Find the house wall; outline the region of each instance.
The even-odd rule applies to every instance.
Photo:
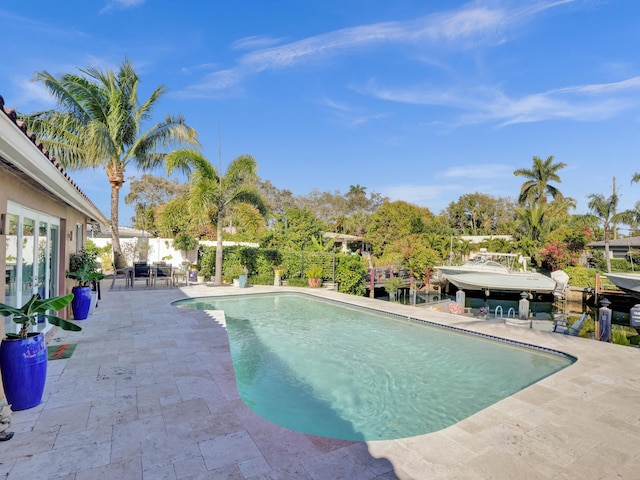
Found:
[[[66,278],[65,274],[69,264],[69,254],[76,252],[77,246],[84,244],[84,238],[78,243],[76,236],[76,225],[80,223],[86,226],[82,229],[86,237],[86,230],[87,217],[59,200],[55,197],[32,183],[23,179],[20,174],[0,161],[0,212],[6,220],[8,209],[8,201],[19,205],[60,219],[59,266],[58,271],[54,273],[58,277],[59,294],[70,293],[72,288],[76,284],[71,280]],[[6,254],[7,244],[5,225],[0,236],[0,271],[7,272]],[[0,278],[0,302],[4,302],[6,287],[6,275],[2,274]],[[4,317],[0,317],[0,338],[4,338],[5,330]],[[61,316],[68,318],[72,315],[68,306],[64,311],[60,312]],[[0,398],[5,397],[0,382]],[[69,234],[73,230],[72,238],[71,240]]]

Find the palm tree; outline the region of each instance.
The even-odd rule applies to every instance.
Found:
[[[111,224],[114,259],[117,266],[122,266],[123,260],[119,239],[118,224],[119,192],[125,180],[125,168],[132,164],[140,170],[147,170],[161,165],[166,154],[160,150],[178,146],[199,145],[196,131],[187,125],[182,116],[165,116],[163,121],[154,124],[147,130],[141,133],[142,123],[151,117],[152,110],[165,91],[163,86],[157,87],[146,101],[140,103],[138,97],[139,79],[131,63],[126,59],[116,72],[109,70],[102,71],[95,67],[80,69],[81,75],[68,73],[55,77],[45,71],[34,73],[34,80],[43,82],[49,92],[57,101],[59,110],[43,111],[23,117],[29,128],[66,169],[78,169],[104,167],[111,186]]]
[[[588,206],[596,218],[602,222],[604,231],[605,257],[607,268],[607,272],[611,274],[611,262],[609,249],[612,227],[617,222],[628,224],[632,223],[635,219],[635,213],[627,210],[616,213],[616,211],[619,199],[618,195],[614,193],[606,199],[603,194],[590,194],[586,197],[590,199]]]
[[[216,246],[215,285],[222,285],[223,222],[226,214],[231,214],[235,207],[241,206],[250,206],[262,215],[266,215],[267,209],[266,204],[260,193],[257,184],[257,165],[253,157],[249,155],[243,155],[238,157],[230,163],[223,177],[198,150],[188,149],[180,149],[172,152],[166,156],[165,164],[168,175],[178,168],[189,175],[190,190],[188,196],[189,212],[195,220],[205,224],[212,224],[216,226]]]
[[[550,156],[544,161],[534,155],[532,169],[526,169],[522,168],[514,171],[514,175],[518,176],[522,176],[529,179],[522,185],[518,201],[523,205],[529,202],[535,202],[539,200],[543,203],[547,203],[547,196],[550,195],[554,198],[562,198],[561,192],[555,187],[549,184],[549,181],[562,182],[557,172],[566,166],[564,162],[553,163],[554,157]]]

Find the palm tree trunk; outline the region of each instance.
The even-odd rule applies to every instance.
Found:
[[[124,268],[126,265],[126,260],[122,252],[119,240],[119,191],[124,182],[124,165],[120,162],[115,161],[105,166],[111,187],[111,227],[112,245],[114,257],[114,264],[115,268]]]
[[[215,272],[214,285],[218,286],[222,285],[223,254],[222,224],[223,219],[222,216],[222,209],[218,209],[217,221],[216,230],[216,261]]]
[[[605,257],[607,269],[607,273],[611,273],[611,266],[610,251],[609,247],[610,239],[610,228],[607,226],[605,226],[604,244],[605,248]]]

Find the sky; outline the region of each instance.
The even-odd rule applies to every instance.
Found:
[[[346,193],[351,185],[363,185],[367,191],[426,207],[437,214],[463,195],[476,192],[515,199],[525,179],[512,174],[518,168],[531,168],[534,156],[566,164],[555,187],[578,202],[574,213],[588,213],[588,194],[612,195],[614,180],[622,209],[633,207],[640,198],[640,184],[631,184],[631,176],[640,170],[640,3],[636,0],[430,0],[250,0],[223,1],[219,0],[64,0],[5,1],[0,4],[0,92],[6,105],[24,114],[56,107],[41,83],[31,81],[35,72],[44,71],[57,75],[89,67],[115,70],[128,57],[141,79],[140,99],[145,99],[161,84],[168,90],[154,109],[155,121],[167,114],[180,114],[197,130],[205,157],[224,169],[237,156],[250,153],[258,162],[258,176],[278,187],[303,196],[314,190]],[[108,218],[110,190],[105,171],[68,171],[74,180]],[[124,203],[128,182],[120,193],[120,224],[130,226],[133,209]],[[130,167],[126,177],[140,177],[141,173]],[[161,168],[150,173],[165,175]]]

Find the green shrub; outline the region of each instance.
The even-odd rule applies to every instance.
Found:
[[[366,290],[365,281],[367,270],[364,262],[359,255],[341,254],[336,255],[336,276],[335,280],[338,284],[338,291],[344,293],[361,296],[365,296]]]
[[[404,287],[405,283],[403,279],[399,277],[393,277],[386,281],[384,287],[386,292],[390,295],[395,295],[399,288]]]
[[[296,277],[294,278],[289,278],[288,280],[288,284],[289,286],[300,287],[304,287],[308,286],[308,281],[305,279]]]
[[[569,285],[580,288],[595,288],[595,277],[597,272],[596,269],[583,267],[579,266],[568,266],[563,269],[569,277]]]
[[[630,346],[630,342],[628,338],[627,339],[627,334],[624,328],[618,325],[614,325],[612,331],[612,343],[626,346]]]
[[[249,278],[250,282],[250,284],[255,285],[273,285],[274,280],[273,275],[267,274],[259,274],[252,276]]]

